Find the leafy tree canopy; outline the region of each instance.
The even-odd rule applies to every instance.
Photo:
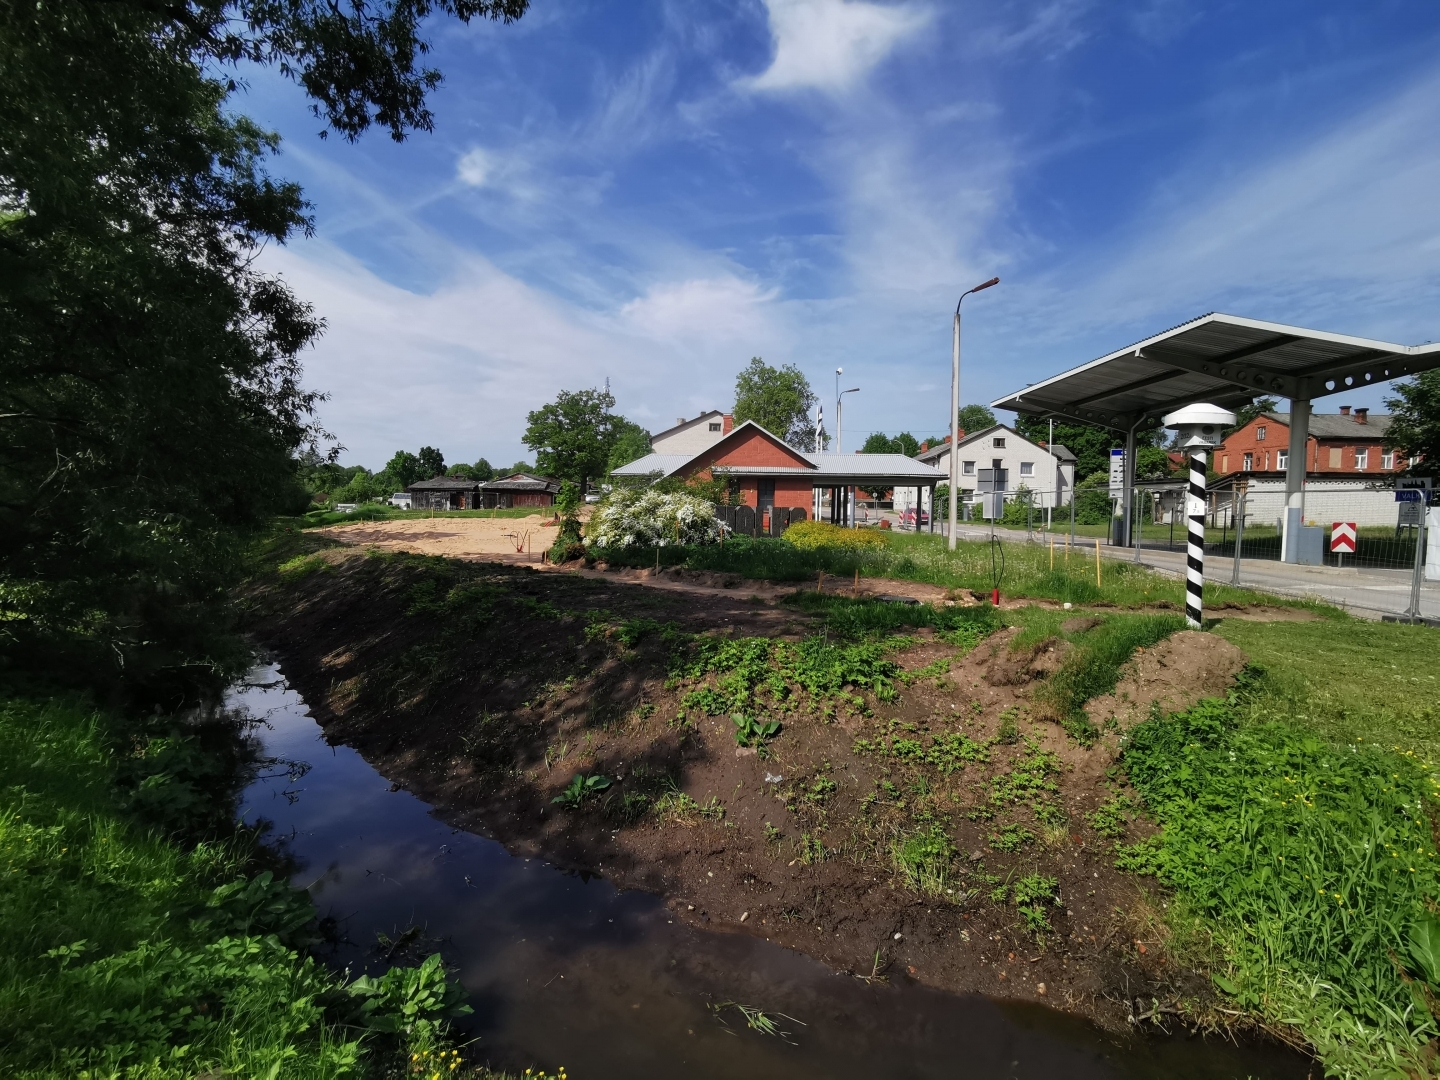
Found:
[[[418,456],[407,451],[400,450],[395,452],[385,467],[384,472],[394,477],[400,490],[407,488],[412,484],[424,478],[422,465]]]
[[[960,430],[968,434],[972,434],[993,426],[997,423],[996,415],[987,407],[977,404],[968,404],[961,407],[958,413],[958,425]]]
[[[519,460],[506,469],[499,472],[500,476],[507,476],[519,473],[534,474],[540,471],[533,465],[523,460]]]
[[[919,442],[909,432],[903,432],[893,438],[881,433],[877,432],[870,435],[862,448],[861,453],[887,453],[902,454],[912,457],[919,453]]]
[[[651,452],[650,432],[636,424],[622,418],[616,418],[616,440],[609,456],[607,472],[611,472],[615,469],[644,457]]]
[[[1125,447],[1124,435],[1099,426],[1056,422],[1054,426],[1054,441],[1077,455],[1075,476],[1088,477],[1098,472],[1108,475],[1110,449]],[[1163,429],[1153,428],[1137,434],[1137,477],[1142,478],[1160,478],[1169,474],[1169,462],[1162,448],[1169,434]],[[1033,441],[1044,444],[1050,436],[1050,425],[1047,419],[1018,414],[1013,426],[1020,434]]]
[[[418,63],[427,48],[417,29],[429,14],[510,19],[524,12],[525,0],[124,0],[48,0],[0,6],[0,661],[55,663],[108,684],[122,672],[131,687],[171,702],[204,671],[224,675],[224,621],[214,615],[240,568],[245,536],[277,509],[301,511],[309,500],[296,454],[326,437],[313,420],[318,395],[302,387],[300,355],[323,327],[309,307],[254,264],[260,246],[310,232],[309,210],[298,187],[266,172],[279,139],[226,108],[240,62],[273,65],[302,86],[330,128],[353,140],[374,122],[396,137],[432,126],[425,99],[440,77]]]
[[[760,357],[752,357],[748,365],[736,378],[736,397],[733,412],[736,424],[751,420],[798,449],[809,451],[816,450],[813,414],[818,400],[803,373],[793,365],[776,368],[765,364]]]
[[[434,447],[425,446],[421,448],[416,456],[421,474],[421,479],[429,479],[445,475],[446,467],[442,453]]]
[[[1392,385],[1396,396],[1385,398],[1385,404],[1392,412],[1393,418],[1387,434],[1388,444],[1406,456],[1420,459],[1416,464],[1407,468],[1406,473],[1413,475],[1435,475],[1440,458],[1440,370],[1431,370]]]
[[[607,391],[590,389],[576,392],[561,391],[554,402],[527,414],[528,425],[522,441],[536,453],[536,465],[543,474],[574,482],[584,491],[591,480],[605,475],[608,470],[610,456],[619,435],[618,424],[627,422],[613,415],[614,397]]]
[[[484,482],[489,481],[495,478],[495,471],[486,458],[481,457],[470,468],[472,478],[478,481]]]

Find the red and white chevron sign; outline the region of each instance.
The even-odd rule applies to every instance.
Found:
[[[1335,522],[1332,526],[1332,531],[1330,548],[1331,552],[1342,552],[1355,553],[1356,547],[1357,525],[1352,522]]]

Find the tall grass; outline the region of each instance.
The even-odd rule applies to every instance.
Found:
[[[1336,746],[1264,709],[1263,681],[1252,674],[1227,701],[1205,701],[1187,712],[1149,720],[1132,731],[1124,767],[1163,830],[1150,841],[1122,851],[1122,865],[1155,873],[1176,891],[1188,916],[1212,928],[1222,954],[1214,982],[1238,1006],[1275,1022],[1295,1025],[1319,1050],[1331,1076],[1431,1075],[1423,1062],[1425,1044],[1440,1033],[1422,994],[1413,993],[1402,975],[1410,930],[1440,895],[1440,873],[1430,819],[1440,787],[1414,756],[1357,743]]]
[[[178,1078],[198,1075],[322,1079],[378,1072],[401,1046],[437,1052],[445,1044],[445,1017],[464,1011],[458,987],[449,982],[437,958],[417,968],[393,968],[377,979],[346,981],[307,955],[315,913],[307,895],[256,865],[253,839],[228,827],[234,787],[219,776],[236,765],[179,732],[156,738],[131,724],[118,740],[108,718],[74,703],[0,697],[0,1070],[5,1076]]]
[[[1003,541],[995,548],[989,542],[961,540],[953,553],[948,550],[942,537],[925,534],[888,534],[882,548],[860,551],[829,547],[801,549],[781,538],[736,537],[719,545],[597,551],[595,556],[615,566],[648,567],[682,567],[779,582],[815,581],[818,574],[894,578],[989,594],[1003,559],[999,590],[1007,597],[1045,599],[1082,605],[1102,603],[1125,607],[1170,604],[1180,611],[1184,603],[1184,582],[1127,561],[1102,561],[1101,584],[1096,586],[1093,555],[1075,552],[1067,565],[1063,553],[1057,553],[1053,570],[1048,547],[1038,544]],[[1282,600],[1218,584],[1207,586],[1207,603],[1266,603],[1316,607],[1305,601]]]

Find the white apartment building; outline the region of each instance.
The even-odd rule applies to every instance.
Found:
[[[959,484],[962,504],[975,501],[981,470],[1002,469],[1007,473],[1004,488],[1008,498],[1022,487],[1033,493],[1034,505],[1043,509],[1068,505],[1075,482],[1075,455],[1059,443],[1049,449],[1026,438],[1007,425],[997,425],[975,433],[963,436],[958,443],[960,470]],[[951,447],[947,441],[921,451],[917,458],[949,476]]]

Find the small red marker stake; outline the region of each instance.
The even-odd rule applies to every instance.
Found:
[[[992,592],[992,605],[998,607],[1000,600],[1000,593],[997,587]]]

